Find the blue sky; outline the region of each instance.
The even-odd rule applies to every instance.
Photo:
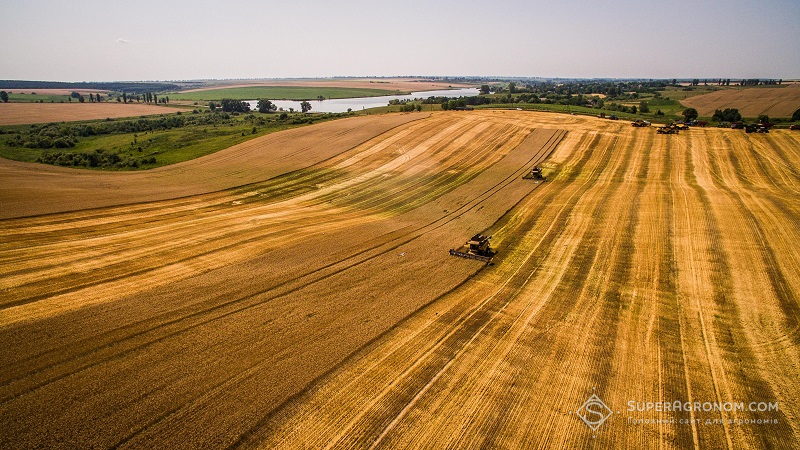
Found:
[[[800,1],[593,1],[432,1],[288,0],[280,1],[218,0],[102,1],[0,0],[3,23],[0,27],[0,79],[87,81],[357,76],[444,75],[671,78],[675,77],[800,78]]]

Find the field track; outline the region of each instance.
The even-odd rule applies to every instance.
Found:
[[[751,136],[736,130],[694,129],[670,136],[594,118],[516,111],[480,111],[353,118],[272,134],[203,158],[147,172],[97,173],[2,161],[0,165],[0,405],[0,448],[692,448],[794,448],[800,437],[800,245],[800,134],[783,131]],[[628,402],[778,402],[778,412],[627,412]],[[476,232],[488,233],[499,252],[493,265],[448,256],[448,251]],[[575,413],[594,392],[615,412],[594,433]],[[551,180],[542,184],[520,178],[533,165],[541,165]],[[730,424],[726,420],[775,419],[775,424]],[[632,424],[628,419],[675,419],[674,423]]]

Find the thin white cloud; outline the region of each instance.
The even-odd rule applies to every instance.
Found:
[[[117,41],[118,43],[125,44],[131,44],[132,42],[132,41],[122,38],[118,38]]]

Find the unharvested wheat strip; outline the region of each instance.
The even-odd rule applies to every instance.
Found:
[[[12,236],[21,236],[33,235],[46,242],[51,232],[63,230],[67,225],[72,229],[89,229],[94,232],[100,232],[104,229],[113,229],[119,226],[124,226],[157,220],[167,220],[176,216],[202,208],[220,205],[242,199],[242,194],[223,193],[205,194],[180,200],[153,202],[129,206],[104,208],[18,219],[8,219],[0,221],[0,228],[6,241],[16,243],[20,240],[16,238],[11,239]]]
[[[240,307],[243,307],[247,305],[241,306],[243,305],[240,305],[236,307],[242,306]],[[319,273],[315,272],[315,274],[314,272],[315,276]],[[119,346],[116,347],[119,348]]]

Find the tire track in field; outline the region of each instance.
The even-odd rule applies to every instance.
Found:
[[[696,311],[700,337],[703,343],[703,352],[714,401],[723,403],[731,398],[731,389],[727,382],[718,351],[713,324],[705,317],[704,309],[718,307],[724,301],[724,296],[729,293],[729,283],[730,271],[724,254],[720,253],[719,243],[720,235],[715,218],[710,210],[711,206],[705,190],[699,185],[695,175],[695,167],[692,143],[689,139],[682,154],[685,159],[683,175],[679,181],[680,197],[675,203],[683,204],[684,217],[675,219],[682,221],[687,230],[694,230],[707,242],[702,246],[694,244],[697,239],[689,235],[686,240],[688,275],[691,281],[683,288],[690,291],[689,300]],[[707,428],[697,429],[697,435],[700,445],[704,445],[708,442],[717,442],[720,438],[708,432]],[[726,424],[728,416],[720,411],[719,418],[723,420],[723,435],[728,449],[733,446],[729,428]],[[690,212],[697,211],[701,217],[700,230],[694,225]],[[700,267],[698,262],[700,253],[707,257],[709,267]],[[707,297],[700,292],[701,286],[705,287],[703,278],[707,279],[709,284]],[[690,323],[691,317],[685,312],[682,329]],[[688,373],[692,380],[697,380],[699,374],[693,373],[690,366]],[[691,391],[697,391],[701,383],[692,383]],[[690,201],[701,205],[697,207],[690,206]],[[705,306],[703,300],[711,301],[711,305]],[[680,276],[678,282],[679,292],[682,287]],[[691,201],[687,190],[693,193]],[[695,395],[703,401],[708,401],[701,396]],[[684,305],[683,311],[689,311]],[[725,274],[720,276],[718,270]]]
[[[16,163],[8,170],[2,171],[9,181],[13,176],[20,181],[6,198],[10,205],[1,216],[25,216],[33,218],[49,213],[81,209],[90,211],[103,207],[128,203],[137,204],[154,200],[174,200],[197,194],[213,193],[238,186],[244,186],[321,161],[373,138],[380,134],[429,115],[409,115],[357,118],[328,122],[301,129],[292,129],[258,138],[246,145],[247,151],[238,146],[176,165],[144,172],[117,174],[45,168]],[[55,183],[36,184],[41,170],[58,176],[49,178]],[[299,157],[288,158],[285,153],[296,151],[298,146],[311,146]],[[334,139],[333,134],[347,129],[346,139]],[[70,188],[78,183],[85,194],[77,195]],[[37,197],[21,202],[18,197],[27,193]],[[247,169],[245,175],[236,175],[237,170]],[[268,160],[264,159],[266,148],[270,148]],[[200,173],[204,174],[201,182],[197,180]],[[222,163],[225,158],[234,158]]]
[[[455,217],[447,217],[448,221],[452,220],[465,212],[465,211],[475,207],[476,205],[485,200],[486,196],[483,198],[479,198],[472,204],[465,205],[459,209],[464,211],[456,211],[452,214],[450,214]],[[503,181],[494,186],[493,190],[496,192],[499,187],[502,187]],[[512,175],[508,179],[513,179],[517,177],[520,173]],[[486,192],[489,195],[494,195],[494,192],[491,190]],[[508,180],[504,180],[506,184],[510,181]],[[433,225],[437,225],[435,222]],[[397,244],[398,246],[402,244]]]
[[[774,399],[771,390],[756,373],[745,375],[739,361],[751,352],[746,342],[742,341],[740,347],[735,349],[737,356],[731,356],[741,368],[731,373],[725,369],[726,349],[732,349],[730,339],[742,330],[739,321],[739,314],[734,299],[735,291],[732,284],[734,277],[727,251],[724,247],[723,234],[714,212],[715,208],[721,207],[726,204],[720,201],[718,190],[707,192],[723,179],[714,153],[709,153],[694,172],[706,175],[705,187],[694,177],[694,173],[687,171],[688,183],[696,193],[696,198],[702,206],[700,210],[705,212],[706,233],[709,237],[707,251],[712,261],[709,271],[711,311],[716,311],[713,319],[706,318],[698,295],[696,299],[700,327],[703,335],[713,383],[718,402],[730,401],[739,391],[742,396],[740,386],[745,386],[750,393],[753,386],[761,386],[758,390],[769,399]],[[732,386],[729,378],[733,375],[744,376],[745,380]],[[729,429],[723,424],[729,446],[733,446]],[[737,428],[732,431],[738,435],[737,441],[743,439],[742,428]],[[736,214],[737,208],[726,207],[728,211]],[[690,145],[687,155],[692,159],[693,153]],[[715,195],[715,201],[710,200],[709,195]],[[726,414],[721,414],[724,420],[730,417]],[[729,224],[732,217],[726,217]],[[690,158],[689,167],[693,166]],[[747,436],[754,436],[748,432]]]
[[[659,267],[657,282],[659,295],[658,348],[660,362],[659,367],[659,382],[661,393],[659,400],[685,399],[690,402],[694,401],[691,386],[691,379],[687,360],[686,343],[684,338],[685,330],[682,325],[681,304],[677,283],[677,256],[675,248],[676,235],[674,220],[675,215],[674,194],[674,165],[672,159],[672,148],[667,145],[661,155],[663,159],[660,182],[660,204],[664,207],[660,223],[666,228],[662,241],[662,256],[658,263]],[[690,441],[695,448],[699,448],[699,439],[693,410],[689,412],[690,427],[673,426],[675,437],[674,442],[681,446],[688,447]]]
[[[381,193],[379,196],[371,195],[369,200],[374,203],[378,204],[378,200],[385,198],[389,198],[396,202],[403,202],[403,197],[391,192],[387,192],[385,193]],[[375,207],[374,205],[358,204],[350,200],[350,208],[361,207],[364,211]],[[256,233],[257,236],[267,230],[270,225],[269,224],[265,224],[258,228],[250,230],[250,234]],[[414,191],[406,188],[403,195],[410,197],[416,195]],[[378,209],[392,209],[396,207],[391,204],[382,204]],[[151,248],[153,245],[147,242],[136,248],[141,248],[142,250]],[[241,216],[249,214],[248,211],[235,213]],[[441,184],[445,184],[449,181],[443,177],[444,183],[440,179],[438,182]],[[443,194],[449,189],[442,190],[440,189],[437,195]],[[166,233],[174,233],[174,229],[166,229]],[[184,228],[195,226],[191,223],[184,225]],[[467,180],[476,175],[477,171],[467,177]],[[77,287],[73,281],[71,288],[76,289]],[[420,201],[424,201],[425,197],[419,197]],[[53,293],[52,288],[48,294],[52,295]],[[319,205],[325,202],[323,201],[318,201]],[[250,240],[245,239],[245,243],[249,243]],[[106,267],[104,271],[108,272],[108,267]],[[421,187],[413,184],[408,187],[414,186]],[[311,206],[315,206],[316,204],[312,202]],[[208,240],[207,236],[202,240]],[[28,302],[36,299],[29,299]],[[157,235],[154,239],[159,239]],[[19,291],[17,295],[22,295]],[[234,230],[234,232],[238,232],[238,230]],[[226,234],[230,234],[233,232],[229,232]],[[436,178],[432,181],[437,181]],[[423,181],[419,183],[425,183]]]
[[[43,296],[54,295],[67,292],[54,292],[51,288],[50,292],[41,295],[37,297],[29,297],[26,299],[20,299],[7,304],[7,306],[12,306],[29,303],[44,298]],[[235,214],[241,216],[245,216],[250,213],[247,211],[239,211],[226,214],[217,214],[211,217],[216,222],[221,222],[224,220],[229,220],[228,216]],[[70,287],[70,292],[74,292],[77,289],[95,285],[99,282],[94,281],[87,284],[81,285],[71,278],[71,279],[63,281],[69,283]],[[162,240],[156,233],[154,235],[155,230],[151,229],[143,232],[136,231],[139,235],[147,233],[153,235],[148,238],[151,240]],[[109,266],[107,262],[103,262],[102,259],[93,264],[98,265],[103,263],[104,267],[104,272],[98,275],[103,275],[115,266]],[[153,247],[152,243],[148,241],[141,244],[137,247],[143,252]],[[182,227],[186,229],[196,226],[197,224],[191,221],[182,223]],[[175,232],[175,228],[168,228],[166,224],[161,230],[168,235]],[[25,295],[25,290],[18,286],[15,290],[15,295],[20,296]],[[457,123],[449,128],[458,127],[459,129],[468,127],[470,123]],[[250,233],[260,233],[269,226],[265,224],[259,229],[251,230]],[[43,280],[37,284],[40,285],[50,286],[54,283],[49,280]],[[158,254],[154,254],[150,253],[151,259],[164,260]],[[119,239],[129,240],[133,237],[126,235],[120,236]],[[115,278],[112,277],[112,281],[115,279],[120,279],[125,277],[124,268],[123,273]],[[208,229],[215,230],[216,229],[209,227],[215,222],[205,223]],[[126,260],[120,263],[127,267],[131,262]],[[229,235],[239,230],[230,231],[220,230]],[[391,203],[389,206],[383,205],[382,209],[391,209]],[[442,134],[441,130],[434,129],[434,132],[438,134]],[[182,246],[181,242],[175,242],[175,246]],[[142,263],[145,264],[145,272],[147,267],[152,267],[145,262]],[[211,239],[212,237],[204,236],[203,240]],[[399,200],[397,196],[393,196],[392,200]],[[189,240],[196,240],[197,238],[193,236]],[[167,266],[167,260],[165,260],[163,266]],[[143,273],[134,271],[133,274]],[[387,194],[383,198],[390,198]],[[184,260],[178,260],[177,263],[180,263]],[[168,253],[171,249],[165,249]],[[97,259],[96,255],[91,258]],[[412,195],[412,193],[407,193],[407,195]],[[31,287],[35,289],[36,285]],[[373,195],[372,202],[375,198]],[[442,145],[449,145],[446,143]]]
[[[508,178],[511,180],[504,180],[506,181],[512,181],[522,174],[524,171],[524,169],[516,169],[514,174],[513,174]],[[550,149],[546,152],[544,156],[552,150],[552,146],[554,146],[560,139],[561,138],[553,140],[555,139],[550,138],[548,142]],[[136,436],[131,436],[125,440],[127,443],[127,439],[132,439]],[[154,426],[154,425],[159,422],[157,421],[150,425],[150,426]],[[542,147],[545,148],[547,147]]]
[[[572,220],[572,215],[576,209],[579,202],[586,201],[586,195],[595,196],[599,195],[589,189],[595,185],[591,182],[597,181],[597,177],[602,177],[604,172],[604,168],[608,165],[613,152],[608,149],[615,147],[613,141],[604,148],[604,152],[596,166],[590,171],[586,172],[577,167],[575,171],[568,174],[577,182],[582,182],[578,191],[571,196],[564,208],[560,210],[558,219],[554,220],[550,226],[548,233],[542,238],[537,249],[545,248],[538,253],[546,255],[551,252],[566,228],[567,224]],[[502,307],[495,307],[490,309],[490,313],[496,311],[490,323],[496,323],[497,314],[503,313],[505,315],[508,310],[509,305],[521,300],[519,296],[521,288],[517,288],[520,282],[513,282],[514,290],[509,291],[500,295],[504,300]],[[585,273],[578,270],[568,270],[566,274],[562,274],[559,279],[557,289],[566,289],[568,283],[563,281],[569,277],[585,279]],[[578,267],[580,264],[574,264],[575,260],[587,254],[582,248],[582,252],[569,255],[571,263],[567,267]],[[560,306],[571,305],[566,310],[560,309],[565,316],[576,307],[568,302]],[[533,263],[532,257],[532,252],[528,254],[526,261]],[[528,271],[518,271],[520,278]],[[468,351],[470,346],[465,345],[462,353]],[[442,371],[443,376],[448,376],[447,371]],[[434,386],[433,381],[425,386]],[[518,270],[523,267],[518,264]],[[476,332],[475,336],[476,338],[480,335]],[[585,225],[584,227],[582,232],[586,232]],[[393,441],[386,444],[391,446]],[[458,431],[452,434],[459,435]],[[438,438],[443,438],[440,433]],[[505,280],[506,276],[501,279]],[[419,398],[424,399],[421,395]],[[440,385],[443,383],[436,383]]]
[[[218,215],[217,211],[210,211],[205,214],[206,217],[212,215]],[[296,190],[296,186],[289,186],[286,190],[294,191]],[[431,134],[438,131],[435,128],[433,131],[428,134]],[[139,247],[145,248],[149,247],[149,245],[145,246],[141,246]],[[252,193],[250,192],[247,194],[252,197]],[[243,199],[239,196],[239,200]],[[148,232],[152,232],[152,230],[148,230]],[[236,196],[232,198],[236,199]]]
[[[703,311],[702,308],[706,305],[705,302],[700,306],[701,310],[697,312],[702,314],[695,318],[692,313],[682,311],[687,305],[681,305],[683,299],[678,295],[679,289],[687,287],[678,285],[678,281],[685,283],[685,279],[678,280],[674,279],[677,267],[674,261],[681,259],[686,263],[687,258],[693,265],[697,259],[696,271],[704,276],[712,277],[714,282],[719,282],[719,278],[724,278],[726,273],[711,275],[708,265],[700,261],[710,255],[712,256],[711,266],[716,270],[717,259],[720,253],[724,251],[724,247],[719,247],[723,244],[719,234],[723,233],[718,228],[716,231],[717,237],[711,232],[714,230],[709,231],[709,228],[715,227],[719,227],[719,223],[711,223],[707,217],[711,213],[707,203],[704,211],[703,207],[702,198],[698,199],[698,189],[702,189],[699,185],[693,188],[690,188],[692,178],[688,177],[693,174],[695,170],[692,164],[692,150],[689,146],[688,150],[685,145],[678,147],[678,162],[683,162],[685,170],[677,172],[677,181],[673,183],[664,183],[663,189],[657,190],[659,197],[664,200],[662,216],[668,219],[668,223],[662,232],[667,236],[666,242],[662,246],[663,250],[657,264],[659,268],[657,282],[659,286],[659,311],[664,311],[666,314],[657,318],[656,323],[658,330],[665,330],[666,333],[663,336],[660,332],[656,332],[659,336],[659,341],[663,344],[658,347],[659,374],[662,374],[661,368],[664,368],[663,375],[659,375],[659,380],[666,379],[673,379],[676,381],[682,377],[684,380],[684,384],[676,383],[671,384],[672,388],[666,388],[667,391],[671,390],[675,392],[683,392],[682,386],[688,390],[691,399],[693,394],[700,400],[709,400],[713,397],[708,396],[704,397],[703,395],[709,385],[705,383],[704,375],[697,372],[697,365],[694,356],[695,350],[699,350],[696,354],[700,355],[702,347],[697,347],[694,341],[696,335],[706,336],[706,340],[704,345],[706,350],[705,355],[711,370],[707,369],[706,377],[710,376],[714,378],[713,374],[715,361],[721,361],[708,353],[710,351],[716,354],[724,343],[723,336],[719,335],[718,325],[716,323],[717,319],[713,319],[707,318],[708,322],[707,326],[704,324],[702,315]],[[342,422],[337,422],[335,428],[330,428],[330,425],[321,424],[318,426],[314,424],[313,411],[304,411],[304,405],[311,405],[315,408],[325,406],[318,403],[312,403],[313,399],[305,398],[293,404],[286,405],[287,411],[280,416],[282,417],[273,416],[274,420],[270,421],[264,425],[263,430],[259,432],[256,431],[243,442],[244,446],[253,445],[261,440],[261,445],[278,444],[288,445],[287,444],[301,445],[305,442],[312,447],[320,447],[332,442],[329,437],[331,435],[336,435],[336,431],[340,430],[348,424],[349,418]],[[465,354],[475,350],[469,350],[460,355],[461,360],[457,361],[445,359],[447,355],[431,355],[431,358],[438,357],[437,361],[453,361],[449,367],[452,369],[443,371],[439,377],[437,382],[420,388],[418,384],[415,389],[428,389],[420,395],[417,406],[413,406],[409,409],[401,409],[401,411],[407,411],[404,417],[397,418],[397,433],[390,431],[385,436],[385,440],[380,443],[380,445],[387,446],[400,446],[405,443],[413,442],[417,444],[425,445],[448,446],[459,447],[452,441],[447,441],[445,436],[438,434],[438,430],[428,427],[421,431],[428,433],[425,437],[414,438],[414,440],[404,440],[396,437],[401,433],[406,432],[412,432],[419,431],[409,422],[408,418],[415,414],[419,417],[427,417],[430,421],[439,420],[440,415],[436,414],[423,416],[424,412],[419,412],[421,404],[432,405],[436,400],[434,398],[439,396],[442,388],[446,384],[445,381],[457,366],[461,365]],[[375,395],[371,392],[373,384],[368,384],[363,390],[358,387],[364,380],[363,369],[356,372],[359,376],[344,383],[336,385],[337,387],[342,386],[348,386],[341,391],[333,386],[329,387],[325,385],[317,386],[313,392],[328,393],[335,396],[338,392],[346,392],[351,389],[359,391],[351,395],[352,398],[359,395],[368,396]],[[676,436],[674,441],[666,441],[662,438],[660,442],[666,445],[677,442],[681,445],[687,445],[690,439],[698,445],[703,444],[715,445],[726,441],[718,440],[709,440],[710,433],[705,430],[698,431],[695,427],[694,431],[695,437],[691,438],[691,428],[687,427],[675,430]],[[365,426],[355,426],[360,430],[354,431],[350,436],[354,439],[344,438],[340,443],[332,443],[336,446],[361,445],[370,445],[368,438],[370,434],[377,435],[373,430],[382,430],[377,427],[370,427],[369,424],[374,424],[375,420],[364,419],[360,422]],[[680,239],[685,236],[687,231],[689,232],[689,238],[692,240],[696,239],[696,251],[705,252],[704,254],[697,254],[697,258],[691,257],[682,252],[684,247],[675,244],[680,244]],[[689,226],[687,227],[680,223],[683,204],[673,205],[673,202],[681,200],[679,193],[676,189],[681,187],[685,190],[684,194],[686,195],[685,199],[691,202],[693,214],[688,214],[690,209],[684,210],[687,212],[686,219]],[[302,437],[296,434],[284,434],[291,432],[291,428],[303,423],[303,421],[295,421],[293,418],[298,416],[307,417],[305,420],[308,425],[313,425],[306,428],[299,428],[298,433],[312,433],[317,435],[317,440],[310,439],[307,441],[302,440]],[[736,386],[729,385],[724,378],[726,375],[724,371],[719,376],[720,380],[713,380],[711,384],[715,393],[719,399],[720,390],[725,391],[732,389],[736,390]],[[492,433],[479,434],[471,433],[465,433],[463,441],[457,441],[461,444],[479,446],[483,436],[488,436],[497,437]],[[393,363],[392,360],[386,360],[390,357],[384,351],[380,351],[381,358],[379,362],[373,363],[376,365],[371,367],[376,367],[383,365],[403,364],[403,361],[408,361],[408,359],[398,357],[397,361]],[[663,174],[661,179],[669,181],[673,176],[671,168],[673,163],[667,150],[665,156],[664,167],[669,169],[663,170]],[[374,408],[382,410],[374,414],[378,415],[383,414],[389,414],[382,412],[389,408],[395,408],[396,401],[385,400],[374,404]],[[351,406],[359,404],[355,403],[351,404],[349,400],[347,401],[348,409],[337,410],[339,414],[349,414],[344,411],[350,411],[354,410],[358,411],[364,409],[360,406]],[[718,301],[723,299],[715,297],[721,288],[716,285],[711,286],[712,291],[710,299]],[[531,441],[513,440],[494,440],[492,444],[502,445],[503,443],[514,442],[518,443],[523,442],[531,443]],[[602,213],[602,216],[608,218],[613,216],[612,210],[617,211],[613,207],[609,206],[605,213]],[[405,393],[397,393],[392,395],[410,396],[415,393],[414,389],[406,389]],[[665,392],[661,395],[669,399],[680,398],[686,398],[682,395],[670,397],[669,392]],[[516,219],[508,218],[504,218],[504,221],[509,224],[515,224],[520,222]],[[507,262],[517,264],[517,259],[512,255],[508,255]],[[670,361],[674,361],[678,363],[675,371],[671,373]],[[424,350],[413,352],[408,348],[408,352],[402,352],[403,356],[407,357],[409,353],[414,354],[418,354]],[[518,386],[516,392],[531,392],[524,386],[520,387]],[[515,242],[515,237],[512,232],[507,238],[509,243]],[[551,429],[548,424],[545,430],[537,429],[538,432],[547,434]],[[671,334],[667,336],[668,330],[674,330],[676,327],[679,332],[678,335]],[[490,358],[486,360],[488,364],[496,364],[496,360]],[[639,192],[639,196],[643,195],[641,188],[633,188],[634,192]],[[569,432],[573,432],[580,428],[581,424],[577,424],[574,429],[570,428]],[[481,272],[480,276],[475,278],[482,278],[488,274],[488,272]],[[621,264],[620,260],[612,259],[613,264]],[[678,344],[679,340],[684,346],[683,352]],[[564,437],[564,429],[556,435]],[[463,340],[461,340],[458,345],[464,345],[463,349],[469,347],[465,344],[462,344]],[[695,298],[697,305],[701,301],[699,296]],[[427,374],[427,366],[420,366],[420,370],[426,369]],[[644,169],[643,165],[638,173],[642,174]],[[416,356],[410,361],[418,361],[418,356]],[[692,391],[692,382],[696,385],[693,393]],[[720,309],[725,314],[729,313],[725,309]],[[577,177],[582,175],[573,173],[572,176]],[[483,334],[490,333],[488,327]],[[461,383],[465,386],[470,386],[470,383]],[[336,402],[341,400],[338,396],[336,400],[330,400]],[[436,422],[437,426],[441,426],[442,422]],[[638,442],[651,442],[644,439]],[[536,196],[544,191],[538,190]],[[448,322],[452,323],[454,321],[451,317]],[[346,378],[346,373],[339,375]],[[331,375],[332,378],[337,379],[336,375]],[[423,378],[431,376],[423,374]],[[599,257],[599,255],[594,258],[595,262]],[[685,270],[685,264],[680,267]],[[463,292],[465,287],[458,290]],[[492,311],[499,311],[495,307]],[[713,338],[713,345],[709,344]],[[713,201],[709,198],[706,198],[707,201]],[[315,442],[323,445],[314,445]],[[567,174],[569,170],[565,170],[564,173]],[[334,389],[331,391],[326,391],[326,389]],[[679,230],[674,230],[677,225]],[[679,167],[679,164],[675,163],[676,167]],[[689,310],[693,309],[689,304]],[[568,338],[565,334],[562,338]],[[438,338],[433,342],[439,342]],[[491,391],[479,391],[482,393]],[[451,407],[448,411],[454,411]],[[621,441],[629,443],[633,441]],[[636,209],[634,205],[630,208]],[[448,362],[444,362],[441,364],[448,364]],[[504,261],[497,264],[504,264]],[[698,329],[699,326],[705,329]],[[499,334],[496,331],[493,335]],[[401,350],[394,350],[399,353]],[[633,213],[631,209],[628,213]],[[627,277],[631,277],[630,272]],[[331,406],[335,409],[335,404]],[[685,273],[681,276],[686,277]],[[684,322],[684,313],[686,316]],[[325,414],[323,411],[319,414]],[[331,416],[322,416],[326,418]],[[489,416],[480,416],[484,418]],[[261,439],[267,439],[262,442]],[[696,207],[697,204],[702,206]],[[628,235],[627,239],[631,239]],[[730,268],[726,269],[730,272]],[[598,284],[603,285],[599,281]],[[475,375],[477,378],[477,370]],[[677,379],[673,374],[677,375]],[[680,177],[683,173],[683,178]],[[627,218],[630,219],[630,214]],[[421,391],[417,390],[418,394]],[[669,439],[669,434],[666,438]],[[473,283],[478,280],[470,282]],[[407,437],[404,439],[411,439]],[[634,243],[636,242],[634,237]],[[354,402],[357,400],[351,400]]]
[[[734,171],[736,184],[732,185],[724,180],[723,176],[710,177],[714,187],[726,196],[731,205],[725,212],[726,221],[730,221],[734,215],[741,219],[736,221],[742,223],[747,231],[744,235],[756,242],[756,245],[747,247],[757,249],[774,297],[777,301],[782,312],[786,330],[792,330],[786,335],[796,347],[800,341],[797,332],[800,306],[791,286],[776,259],[776,253],[769,242],[768,236],[752,209],[752,202],[757,197],[739,175],[738,158],[727,158],[724,162],[715,152],[709,155],[709,169],[712,173],[723,174],[721,167],[726,162],[734,166]],[[742,309],[733,296],[719,307],[727,313],[720,316],[715,323],[720,332],[722,343],[723,356],[726,356],[730,370],[737,378],[737,385],[741,386],[751,396],[767,402],[777,401],[785,405],[793,404],[786,397],[777,395],[773,387],[760,372],[759,367],[741,361],[758,361],[751,341],[747,338],[749,334],[742,322]],[[796,432],[784,412],[780,412],[780,433],[775,434],[776,441],[772,440],[773,433],[756,433],[757,427],[751,427],[747,437],[753,446],[762,447],[782,446],[782,440],[789,436],[787,442],[795,441]],[[720,207],[727,204],[720,202],[715,203]],[[759,348],[759,352],[763,353],[765,349]],[[774,351],[782,351],[778,346]]]
[[[309,177],[319,177],[321,174],[312,172],[299,180],[295,180],[295,184],[286,185],[282,186],[281,189],[295,195],[298,189],[298,183],[308,184],[310,182]],[[204,217],[213,217],[219,214],[217,210],[213,210],[211,211],[207,211],[204,215]],[[422,136],[423,140],[425,136],[430,135],[439,131],[434,126],[427,134]],[[341,176],[341,173],[337,172],[337,173],[326,174],[322,174],[323,176],[327,175],[327,178],[331,178],[335,176]],[[359,153],[360,146],[342,153],[347,153],[353,151]],[[240,196],[246,193],[242,193],[237,197],[233,197],[232,200],[240,200],[243,198]],[[368,150],[372,151],[374,146],[367,146]],[[252,196],[252,192],[247,192],[245,195]],[[240,188],[235,188],[230,190],[230,192],[233,192]],[[136,225],[140,225],[140,221],[136,221]],[[319,178],[315,183],[319,183],[320,182]],[[230,199],[225,199],[226,202]],[[395,138],[391,138],[390,136],[390,140]],[[218,206],[217,204],[213,206]],[[151,232],[153,230],[148,230]],[[341,167],[344,168],[345,166]],[[183,217],[180,218],[183,219]]]
[[[432,347],[426,346],[423,354],[414,359],[418,362],[416,366],[430,375],[426,377],[422,377],[421,380],[430,380],[430,376],[435,376],[435,371],[431,372],[432,368],[428,365],[422,365],[421,361],[425,360],[425,355],[436,358],[442,364],[446,364],[451,358],[436,356],[440,350],[450,349],[446,352],[456,351],[460,346],[453,348],[444,344],[448,342],[463,342],[473,335],[470,332],[486,323],[491,312],[498,309],[485,306],[472,306],[459,317],[451,319],[460,326],[449,326],[441,332],[445,334],[438,337]],[[584,157],[577,164],[580,168],[587,163],[592,155],[591,149],[585,151]],[[262,427],[256,426],[250,434],[245,434],[239,443],[246,443],[256,435],[256,430]],[[561,209],[562,220],[566,220],[568,205]],[[404,377],[404,381],[414,381],[420,377]],[[552,198],[559,193],[552,189],[548,195]],[[606,162],[610,157],[610,152],[606,149],[604,156]],[[551,226],[551,232],[558,232],[557,226]],[[377,363],[370,367],[374,369],[384,364]],[[543,237],[542,242],[553,242]],[[401,407],[407,404],[407,402],[397,404]],[[348,382],[352,384],[359,380],[355,379]],[[389,394],[390,390],[384,390],[385,395]],[[595,143],[601,137],[595,136]],[[270,427],[265,421],[264,428]],[[360,417],[355,417],[354,422],[358,421]],[[330,442],[329,438],[325,438],[325,442]],[[265,419],[269,420],[273,416],[269,416]],[[571,201],[576,202],[577,197]],[[517,267],[517,273],[521,273]],[[585,185],[584,190],[589,188]],[[341,428],[347,430],[346,426]],[[499,302],[503,300],[493,300]],[[584,185],[589,184],[585,181]]]
[[[617,341],[608,337],[618,334],[619,319],[612,317],[618,308],[610,298],[613,290],[597,291],[584,296],[587,300],[597,297],[601,305],[591,312],[586,324],[574,328],[597,329],[596,324],[601,322],[605,332],[601,335],[593,333],[591,337],[582,338],[583,344],[571,343],[545,336],[560,331],[549,324],[562,323],[567,316],[583,316],[582,310],[595,307],[589,302],[571,302],[564,298],[560,299],[551,292],[540,292],[540,288],[527,288],[527,304],[508,327],[508,331],[496,332],[501,342],[488,354],[477,357],[473,367],[462,371],[476,374],[475,379],[450,381],[450,384],[481,385],[481,403],[475,402],[463,421],[469,423],[470,433],[450,433],[457,435],[486,437],[487,441],[456,441],[455,446],[501,446],[516,442],[524,442],[533,430],[520,431],[517,422],[524,422],[525,415],[546,415],[547,408],[535,408],[538,403],[554,404],[554,399],[531,398],[536,386],[546,375],[528,372],[525,368],[540,367],[533,360],[535,356],[551,352],[571,352],[559,346],[572,345],[578,348],[594,348],[591,352],[581,356],[587,361],[600,361],[600,365],[589,374],[589,384],[607,387],[607,380],[613,373],[610,369],[613,356],[609,345]],[[625,179],[636,178],[647,171],[639,154],[632,158],[636,142],[632,140],[625,145],[624,152],[606,186],[594,185],[600,197],[582,208],[588,210],[594,209],[591,204],[599,205],[592,214],[596,226],[586,229],[580,242],[596,242],[594,249],[584,250],[570,260],[569,265],[575,267],[591,266],[591,270],[575,272],[568,270],[561,277],[553,291],[565,291],[569,285],[582,286],[584,291],[595,291],[592,284],[607,285],[602,281],[588,282],[597,276],[615,278],[628,270],[630,255],[626,257],[614,243],[631,237],[628,226],[618,226],[636,216],[637,192],[644,188],[639,182],[627,183]],[[549,299],[532,310],[528,311],[540,296]],[[555,259],[545,254],[540,254],[540,260]],[[530,283],[535,286],[548,285],[539,281]],[[496,417],[498,409],[504,411],[502,417]],[[604,270],[603,264],[610,264],[610,270]],[[621,210],[628,209],[628,213],[620,215]],[[481,367],[491,364],[490,370]],[[491,380],[482,380],[486,376],[491,376]],[[610,251],[613,255],[603,256]]]

